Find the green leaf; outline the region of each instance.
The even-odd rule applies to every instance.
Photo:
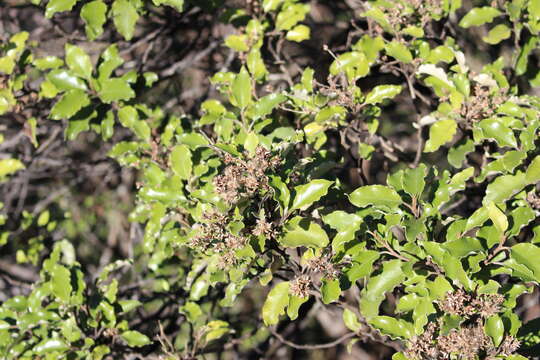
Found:
[[[187,145],[184,144],[175,146],[171,152],[170,157],[170,161],[172,170],[182,179],[188,180],[191,176],[192,172],[192,155],[190,150]]]
[[[145,121],[139,120],[139,116],[137,111],[134,107],[130,106],[124,106],[117,111],[118,117],[121,124],[126,127],[132,130],[140,139],[147,140],[151,137],[151,131],[149,125]]]
[[[404,63],[410,63],[413,58],[411,53],[405,44],[394,40],[387,44],[385,48],[387,54]]]
[[[241,71],[235,78],[232,84],[232,95],[236,105],[243,109],[251,103],[252,99],[252,87],[251,78],[248,72],[245,67],[242,67]]]
[[[224,321],[218,320],[213,320],[215,321],[210,321],[206,326],[209,330],[206,335],[205,339],[207,343],[213,340],[218,339],[222,337],[231,331],[228,325],[229,324]]]
[[[249,132],[246,137],[243,145],[245,149],[246,149],[251,156],[255,155],[256,149],[259,144],[259,138],[255,132]]]
[[[412,324],[407,322],[403,320],[388,316],[377,316],[369,320],[371,325],[380,330],[383,334],[388,335],[394,339],[399,338],[410,339],[414,334],[414,328]]]
[[[360,309],[362,314],[367,318],[372,318],[378,315],[380,303],[384,300],[386,292],[392,291],[397,286],[402,283],[405,278],[405,275],[402,269],[402,262],[399,260],[391,260],[383,263],[383,268],[380,274],[369,279],[366,287],[363,291],[364,295],[360,301]]]
[[[300,42],[306,40],[310,38],[310,28],[305,25],[298,25],[293,28],[287,32],[286,37],[286,39],[291,41]]]
[[[379,85],[374,88],[367,94],[364,102],[367,104],[376,104],[381,102],[386,99],[390,99],[395,97],[397,95],[402,91],[402,87],[399,85]]]
[[[287,309],[287,314],[291,320],[295,320],[298,316],[298,312],[301,305],[309,300],[309,296],[303,297],[299,297],[294,295],[290,295],[289,303]]]
[[[278,202],[280,206],[283,210],[287,209],[290,202],[290,193],[285,183],[277,176],[270,176],[270,184],[274,190],[274,199]]]
[[[524,266],[531,271],[533,275],[536,282],[540,282],[540,262],[537,260],[540,259],[540,247],[534,245],[529,243],[520,243],[511,247],[511,258],[519,264]]]
[[[54,338],[49,338],[51,339],[46,339],[37,344],[32,350],[37,354],[43,354],[55,352],[63,352],[68,351],[69,347],[62,339]]]
[[[268,294],[264,304],[262,308],[262,317],[264,322],[266,326],[274,325],[278,323],[280,315],[285,315],[285,309],[289,303],[289,282],[281,282],[275,286]]]
[[[525,181],[529,184],[534,184],[540,181],[540,155],[534,158],[529,165],[525,173]]]
[[[284,1],[285,0],[264,0],[263,3],[263,8],[264,12],[267,12],[276,10]]]
[[[301,217],[295,217],[285,224],[283,237],[279,238],[279,242],[284,246],[289,247],[296,247],[303,246],[317,248],[325,247],[329,242],[328,236],[324,230],[317,224]]]
[[[124,339],[129,346],[134,347],[141,347],[151,343],[151,340],[145,335],[137,331],[131,330],[127,331],[126,331],[121,334],[122,339]]]
[[[121,65],[124,61],[119,55],[118,49],[116,44],[112,44],[102,53],[101,58],[101,62],[98,68],[99,79],[100,83],[101,83],[108,79],[116,68]]]
[[[349,195],[349,201],[354,205],[358,207],[374,206],[379,207],[383,207],[391,209],[397,209],[402,202],[402,200],[398,193],[393,189],[389,187],[381,185],[367,185],[359,188]]]
[[[8,158],[9,159],[0,159],[0,179],[8,175],[12,174],[21,169],[24,169],[25,167],[23,163],[16,159],[12,159]]]
[[[328,225],[335,230],[340,231],[346,230],[352,226],[358,223],[359,225],[362,221],[362,218],[355,214],[350,214],[340,210],[337,210],[327,215],[323,216],[324,223]]]
[[[174,8],[178,11],[181,12],[183,11],[184,1],[185,0],[152,0],[154,4],[158,6],[162,4],[170,6]]]
[[[352,51],[354,52],[349,52],[339,55],[332,63],[330,67],[330,73],[333,75],[337,75],[340,73],[344,72],[349,80],[351,81],[364,76],[368,74],[370,68],[369,63],[364,53],[356,51]]]
[[[87,95],[84,91],[75,89],[76,90],[71,90],[65,93],[59,101],[55,104],[51,110],[51,119],[57,120],[66,119],[71,117],[77,113],[80,109],[90,104],[90,101]]]
[[[324,304],[328,304],[335,301],[339,299],[341,292],[340,284],[338,279],[323,279],[321,288],[322,300]]]
[[[47,77],[50,82],[59,90],[64,91],[75,89],[83,90],[87,90],[86,84],[83,80],[76,76],[70,71],[60,69],[54,70],[48,73]]]
[[[460,142],[456,144],[449,149],[448,156],[448,161],[453,167],[457,168],[461,168],[465,159],[467,154],[474,151],[474,141],[468,137],[464,142]]]
[[[540,343],[540,317],[532,319],[525,323],[519,330],[517,334],[517,338],[521,341],[522,346],[520,347],[523,349],[538,347]]]
[[[309,11],[310,8],[308,4],[301,4],[287,3],[278,14],[275,24],[277,30],[289,30],[299,22],[304,20],[305,16]]]
[[[491,315],[486,321],[484,328],[487,335],[491,337],[495,346],[499,346],[503,339],[504,335],[504,324],[501,318],[497,315]]]
[[[266,76],[268,72],[265,65],[261,55],[260,49],[253,48],[247,55],[247,63],[248,69],[255,79],[258,80],[262,79]]]
[[[345,308],[342,315],[345,326],[352,331],[356,333],[359,332],[362,327],[361,323],[360,323],[356,314],[352,311],[346,308]]]
[[[498,229],[501,234],[505,232],[508,228],[508,221],[506,216],[493,202],[489,202],[486,206],[488,213],[489,218],[490,218],[497,229]]]
[[[69,302],[72,289],[71,282],[71,274],[69,270],[65,267],[61,265],[56,264],[53,269],[51,274],[52,292],[53,294],[65,303]]]
[[[106,103],[110,103],[116,101],[123,100],[125,101],[135,97],[135,93],[130,86],[129,83],[122,79],[118,78],[108,79],[100,82],[101,89],[98,93],[101,100]]]
[[[60,12],[67,11],[71,10],[77,1],[78,0],[50,0],[47,4],[46,8],[45,15],[47,18],[51,18],[55,13]]]
[[[487,204],[491,201],[495,203],[501,203],[508,199],[523,189],[523,188],[527,183],[525,174],[521,172],[517,172],[516,175],[505,175],[497,177],[495,180],[488,185],[486,190],[486,194],[483,200],[483,204]]]
[[[106,20],[107,5],[101,0],[95,0],[85,4],[81,9],[80,15],[86,25],[85,28],[86,34],[89,40],[93,40],[100,36],[103,32],[103,25],[105,24]]]
[[[247,36],[244,34],[240,35],[236,35],[235,34],[228,36],[225,40],[225,45],[230,48],[236,51],[242,52],[246,52],[249,51],[248,40]]]
[[[517,144],[513,131],[507,126],[504,123],[501,119],[497,118],[483,119],[478,125],[482,130],[485,137],[494,139],[502,146],[510,146],[516,148]]]
[[[114,24],[122,36],[128,41],[132,39],[134,32],[136,23],[139,17],[135,7],[133,5],[129,0],[115,0],[112,6],[112,15]]]
[[[300,210],[305,210],[315,202],[327,194],[329,187],[334,183],[331,181],[320,179],[316,179],[318,180],[313,180],[307,184],[301,185],[295,187],[295,195],[291,209],[291,211],[299,209]]]
[[[431,126],[429,134],[429,138],[425,145],[424,152],[433,152],[439,149],[443,145],[453,139],[457,129],[457,125],[454,119],[444,119],[436,122]]]
[[[78,76],[86,79],[90,79],[92,74],[92,64],[90,58],[86,52],[81,48],[77,46],[66,43],[65,47],[66,59],[66,63],[72,72],[74,74]]]
[[[502,14],[497,8],[485,6],[486,7],[482,7],[474,8],[470,11],[463,17],[459,23],[459,26],[466,28],[473,26],[479,26],[488,23],[492,22],[494,18]]]
[[[253,106],[253,114],[254,118],[263,118],[271,114],[275,107],[283,102],[288,98],[284,95],[276,93],[272,93],[259,99]]]
[[[503,24],[499,24],[490,30],[487,36],[485,36],[481,39],[486,42],[493,45],[497,44],[503,40],[510,38],[511,34],[511,30],[507,25]]]
[[[418,198],[422,193],[424,189],[425,185],[425,180],[427,168],[425,164],[420,164],[417,168],[413,169],[409,169],[404,172],[402,183],[403,185],[403,189],[409,194]]]

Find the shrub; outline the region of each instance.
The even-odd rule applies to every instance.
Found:
[[[308,2],[297,0],[232,1],[134,0],[33,0],[0,4],[0,112],[1,120],[0,166],[4,211],[0,218],[2,296],[0,310],[0,352],[5,359],[92,359],[145,357],[169,359],[296,358],[314,356],[323,348],[327,359],[365,351],[380,359],[527,359],[539,354],[540,320],[523,299],[538,300],[540,241],[539,209],[540,154],[537,134],[540,126],[540,98],[534,95],[540,80],[537,64],[540,2],[533,0],[493,1],[429,0]],[[52,37],[63,50],[46,42]],[[182,37],[194,39],[188,47]],[[38,20],[30,25],[23,16]]]

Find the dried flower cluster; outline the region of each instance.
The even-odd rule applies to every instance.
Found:
[[[328,257],[324,256],[315,257],[308,260],[306,267],[310,270],[316,273],[320,273],[326,278],[331,279],[335,279],[339,277],[340,273],[339,269],[334,264],[329,261]]]
[[[471,295],[459,288],[457,291],[448,293],[443,301],[439,302],[439,307],[445,314],[456,315],[468,320],[461,327],[451,330],[445,334],[441,334],[442,320],[437,323],[433,322],[429,324],[423,334],[412,339],[406,352],[410,358],[420,360],[443,360],[450,359],[454,355],[459,355],[459,359],[473,360],[482,355],[488,360],[495,359],[496,356],[507,356],[515,352],[519,348],[520,342],[511,336],[507,336],[497,348],[493,343],[490,337],[485,334],[483,324],[485,319],[500,312],[504,297],[499,294],[487,294]]]
[[[468,318],[475,315],[479,315],[484,318],[494,315],[501,311],[501,306],[504,301],[504,296],[497,294],[481,294],[474,296],[465,293],[462,289],[458,289],[457,291],[447,294],[444,300],[439,303],[439,306],[442,311],[448,314],[462,316]]]
[[[205,223],[196,225],[197,234],[190,240],[189,246],[204,253],[212,252],[220,255],[220,266],[224,268],[235,265],[237,262],[236,251],[244,247],[248,240],[242,236],[232,234],[226,229],[229,222],[228,216],[215,212],[204,214]]]
[[[394,29],[405,28],[409,26],[416,26],[423,27],[435,17],[440,17],[443,13],[442,5],[440,0],[404,0],[406,1],[393,3],[391,7],[383,8],[389,23]],[[382,29],[378,25],[376,31],[382,34]]]
[[[499,347],[495,347],[490,337],[485,334],[481,318],[474,323],[475,324],[459,327],[461,328],[451,330],[445,335],[440,334],[441,323],[429,323],[423,334],[413,338],[410,342],[405,354],[412,359],[421,360],[445,360],[453,358],[453,356],[459,355],[459,359],[468,360],[473,360],[479,357],[488,360],[493,360],[498,356],[508,356],[514,353],[519,347],[519,341],[511,336],[506,337]]]
[[[292,281],[291,282],[289,288],[289,292],[293,295],[298,297],[303,298],[307,297],[309,295],[309,291],[311,284],[311,280],[309,276],[303,275],[301,276],[296,278]]]
[[[259,145],[256,150],[254,156],[246,161],[233,157],[232,155],[226,154],[223,159],[226,166],[222,173],[214,178],[214,185],[218,194],[227,202],[233,204],[237,202],[242,198],[254,196],[259,190],[267,191],[269,187],[268,182],[268,178],[264,173],[269,169],[277,167],[281,161],[277,156],[272,157],[270,152]]]
[[[257,219],[256,224],[252,231],[252,234],[256,236],[264,236],[268,238],[272,238],[276,236],[276,232],[273,228],[272,223],[268,222],[266,218],[262,217]]]
[[[533,209],[538,210],[540,209],[540,199],[536,194],[535,192],[532,192],[527,195],[527,201]]]
[[[492,116],[498,106],[502,104],[508,98],[504,95],[498,95],[492,96],[488,88],[479,84],[474,87],[473,95],[469,97],[470,101],[463,103],[460,112],[463,118],[467,119],[467,121],[477,121]]]

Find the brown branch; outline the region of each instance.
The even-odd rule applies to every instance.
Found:
[[[351,332],[346,334],[335,340],[331,342],[322,344],[297,344],[287,340],[274,329],[269,327],[270,332],[281,342],[286,345],[296,349],[305,350],[311,350],[329,348],[334,347],[338,345],[346,340],[356,336],[356,334]]]

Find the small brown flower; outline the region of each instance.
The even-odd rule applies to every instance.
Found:
[[[267,222],[266,218],[262,217],[258,219],[257,220],[256,225],[252,232],[253,235],[258,236],[264,235],[264,236],[268,237],[272,237],[275,235],[275,231],[272,228],[272,224],[268,222]]]
[[[299,277],[290,282],[289,291],[292,295],[302,298],[306,298],[309,294],[309,290],[311,285],[311,280],[308,276],[304,275]]]
[[[499,348],[498,355],[507,356],[509,356],[519,349],[520,345],[520,341],[512,336],[508,335],[510,336],[506,336],[504,340],[501,344]]]

